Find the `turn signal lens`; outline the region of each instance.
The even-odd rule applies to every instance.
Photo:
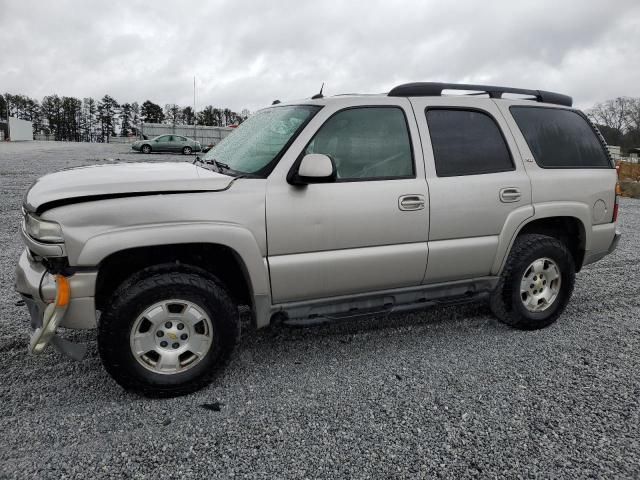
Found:
[[[67,278],[61,275],[56,275],[57,292],[55,302],[57,307],[61,307],[69,305],[70,295],[70,286]]]

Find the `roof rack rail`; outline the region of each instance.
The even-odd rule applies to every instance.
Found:
[[[572,106],[572,97],[558,93],[540,90],[535,90],[506,87],[469,84],[443,83],[432,82],[417,82],[398,85],[388,92],[388,96],[399,97],[428,96],[441,96],[443,90],[457,90],[478,91],[488,94],[490,98],[501,98],[504,93],[509,93],[527,95],[533,96],[532,100],[540,102],[556,104],[566,106]]]

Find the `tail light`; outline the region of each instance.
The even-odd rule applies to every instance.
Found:
[[[617,176],[615,188],[615,199],[614,203],[612,219],[612,223],[617,222],[619,209],[619,197],[622,193],[621,188],[619,181],[619,172],[620,166],[616,164],[616,170]]]

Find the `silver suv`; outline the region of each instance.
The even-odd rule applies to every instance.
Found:
[[[181,395],[206,385],[239,341],[239,305],[248,305],[255,327],[262,328],[276,321],[303,324],[361,315],[404,311],[447,302],[463,302],[487,299],[498,320],[520,329],[545,328],[557,319],[571,297],[576,271],[612,252],[617,244],[617,175],[601,136],[581,112],[571,108],[572,98],[551,92],[476,85],[417,83],[398,86],[385,95],[352,95],[279,103],[258,112],[196,163],[137,163],[72,169],[41,177],[25,195],[22,233],[26,247],[17,267],[17,287],[29,309],[33,331],[29,351],[40,354],[49,342],[73,358],[83,357],[84,346],[66,341],[57,329],[97,329],[99,354],[106,369],[122,387],[153,396]]]

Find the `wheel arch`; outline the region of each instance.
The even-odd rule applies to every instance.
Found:
[[[99,310],[115,287],[133,273],[147,267],[164,263],[173,263],[201,268],[216,276],[226,285],[233,297],[250,306],[256,326],[261,327],[269,323],[271,301],[267,265],[255,238],[248,230],[233,226],[221,227],[186,224],[172,227],[144,227],[104,233],[88,240],[78,257],[77,266],[97,266],[98,272],[96,287],[96,305]]]
[[[584,261],[585,253],[589,246],[588,228],[591,226],[588,206],[581,204],[572,205],[564,209],[562,205],[552,204],[550,205],[536,206],[534,215],[523,220],[512,233],[508,245],[496,258],[492,270],[492,274],[500,274],[516,239],[519,235],[527,233],[538,233],[548,235],[563,241],[572,254],[576,268],[576,272],[580,271]]]

